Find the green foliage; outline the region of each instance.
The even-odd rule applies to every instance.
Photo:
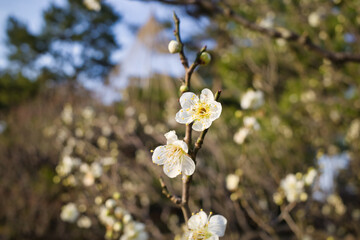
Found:
[[[32,81],[27,78],[20,72],[16,74],[12,74],[7,72],[0,75],[0,110],[6,109],[19,103],[24,100],[32,97],[38,93],[39,89],[39,84],[38,80],[37,82]]]
[[[104,3],[100,12],[89,11],[83,4],[81,0],[75,1],[70,1],[64,6],[51,5],[44,13],[44,24],[41,30],[37,35],[30,32],[25,24],[14,18],[8,19],[7,32],[8,38],[7,43],[9,50],[9,59],[12,65],[11,67],[23,72],[30,71],[31,75],[39,78],[43,75],[47,76],[48,80],[61,81],[75,79],[80,75],[87,78],[103,78],[113,66],[113,64],[110,59],[111,53],[119,47],[115,40],[115,37],[112,30],[112,26],[119,21],[120,17],[110,6]]]
[[[27,25],[14,17],[10,17],[7,22],[7,32],[8,64],[6,68],[0,77],[1,94],[0,99],[0,108],[4,109],[14,105],[33,96],[38,92],[40,87],[49,82],[56,82],[75,81],[80,77],[83,79],[94,79],[103,81],[106,76],[114,65],[111,59],[111,54],[119,48],[112,30],[113,25],[117,23],[120,19],[119,14],[115,13],[112,7],[103,2],[102,8],[99,12],[88,10],[84,5],[82,0],[69,0],[67,4],[59,6],[52,4],[43,14],[44,23],[41,29],[37,34],[30,31]]]

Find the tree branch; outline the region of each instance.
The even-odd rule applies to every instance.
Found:
[[[250,21],[244,17],[239,14],[234,12],[231,7],[224,4],[223,2],[224,8],[219,7],[217,3],[211,3],[210,1],[194,0],[186,0],[182,1],[170,0],[156,0],[167,4],[178,5],[196,5],[210,13],[216,14],[228,17],[232,19],[244,27],[248,29],[262,34],[275,39],[283,39],[287,41],[296,43],[309,51],[313,52],[324,58],[325,58],[335,63],[344,63],[351,62],[360,63],[360,54],[354,54],[346,52],[339,52],[328,50],[313,42],[313,40],[306,34],[299,34],[285,28],[266,28],[262,27],[257,24]]]
[[[169,192],[165,183],[166,182],[164,182],[162,177],[160,177],[159,180],[160,184],[162,188],[162,193],[170,200],[175,204],[178,205],[182,204],[181,203],[181,198],[177,196],[173,195]]]
[[[188,61],[184,53],[183,44],[180,35],[180,21],[175,12],[173,14],[173,18],[175,23],[175,27],[174,34],[178,43],[180,44],[181,48],[179,54],[181,62],[185,69],[186,71],[189,67]]]

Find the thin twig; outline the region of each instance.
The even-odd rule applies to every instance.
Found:
[[[170,200],[175,204],[178,205],[182,204],[181,203],[181,198],[177,196],[171,194],[167,188],[166,184],[165,183],[162,178],[161,176],[159,179],[160,184],[162,188],[162,193]]]
[[[219,7],[218,4],[207,1],[197,0],[178,1],[174,0],[172,1],[166,0],[158,0],[164,3],[178,5],[180,4],[185,5],[197,5],[202,8],[208,12],[214,13],[219,15],[226,16],[234,20],[240,24],[244,27],[251,30],[262,34],[275,39],[283,39],[289,42],[294,42],[298,44],[304,48],[321,56],[335,63],[344,63],[351,62],[360,63],[360,54],[353,54],[349,52],[339,52],[328,50],[315,43],[306,33],[300,34],[292,31],[285,28],[266,28],[262,27],[257,24],[250,21],[244,17],[237,13],[232,10],[230,6],[226,6],[222,8]]]
[[[246,211],[249,216],[255,223],[269,234],[269,235],[273,236],[277,235],[275,233],[275,230],[258,216],[257,215],[253,209],[250,206],[247,200],[245,198],[240,201],[242,206]]]
[[[180,44],[181,48],[179,53],[181,62],[185,69],[187,69],[189,68],[188,61],[184,53],[184,49],[183,46],[184,46],[181,40],[180,33],[180,21],[175,12],[173,14],[173,18],[175,23],[175,27],[174,34],[178,43]]]

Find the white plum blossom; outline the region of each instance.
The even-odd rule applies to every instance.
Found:
[[[72,223],[75,222],[79,215],[79,212],[75,204],[73,203],[68,203],[62,207],[62,211],[61,212],[60,217],[63,221]]]
[[[243,121],[244,125],[244,127],[251,129],[258,130],[260,129],[260,126],[256,118],[255,117],[251,117],[248,116],[244,117]]]
[[[297,175],[292,174],[288,174],[285,179],[281,180],[281,181],[280,185],[283,190],[285,195],[288,202],[295,202],[300,200],[303,201],[307,199],[307,195],[304,191],[304,183],[303,179],[300,179],[295,176]]]
[[[156,164],[160,165],[164,165],[163,169],[165,174],[172,179],[182,173],[185,175],[189,176],[193,174],[195,170],[195,163],[188,154],[188,148],[187,144],[183,141],[178,139],[177,135],[176,135],[175,131],[171,131],[167,133],[166,132],[165,136],[167,140],[167,145],[158,146],[154,151],[152,157],[152,161]]]
[[[243,144],[243,143],[250,132],[250,129],[246,128],[241,128],[235,133],[233,138],[236,143],[240,145]]]
[[[61,114],[61,118],[64,123],[68,125],[72,123],[73,121],[73,110],[71,105],[70,104],[66,104]]]
[[[101,206],[99,212],[98,217],[101,223],[108,227],[112,227],[115,224],[116,220],[113,216],[109,215],[109,211],[105,206]]]
[[[77,222],[77,226],[80,228],[84,228],[86,229],[91,227],[92,223],[90,218],[86,216],[83,216],[79,218]]]
[[[56,168],[56,171],[59,176],[65,176],[71,173],[71,172],[75,167],[79,166],[81,162],[80,159],[76,158],[73,158],[67,155],[63,157],[60,163]]]
[[[316,11],[314,12],[312,12],[308,17],[308,22],[311,27],[317,27],[319,26],[321,22],[322,14],[320,12]]]
[[[87,8],[90,10],[96,11],[100,11],[101,9],[100,0],[83,0],[83,3],[86,7]]]
[[[112,209],[115,208],[117,203],[116,204],[116,200],[112,199],[108,199],[105,203],[105,207],[108,209]]]
[[[185,124],[189,124],[193,122],[192,129],[196,131],[202,131],[210,127],[213,121],[217,119],[221,115],[222,107],[220,103],[216,101],[213,94],[209,89],[206,88],[201,91],[200,98],[191,92],[184,92],[180,98],[180,104],[182,108],[176,115],[175,119],[178,123]]]
[[[264,104],[264,96],[263,92],[258,90],[256,91],[250,89],[242,96],[241,101],[241,107],[244,109],[256,109],[260,107]]]
[[[226,178],[226,188],[230,191],[235,191],[238,187],[238,185],[240,181],[240,177],[238,175],[234,174],[229,174]]]
[[[258,131],[260,128],[260,126],[256,118],[254,117],[245,116],[243,120],[244,125],[245,126],[241,128],[235,133],[233,138],[236,143],[240,145],[243,144],[243,143],[248,135],[253,131]]]
[[[100,178],[103,172],[103,169],[100,163],[95,162],[90,165],[90,166],[86,163],[82,163],[80,166],[80,172],[84,173],[83,179],[82,181],[85,186],[91,186],[95,183],[95,179]]]
[[[206,240],[204,239],[213,240],[218,240],[219,238],[224,236],[225,231],[227,222],[226,218],[220,215],[214,215],[213,217],[211,212],[209,216],[202,210],[200,212],[192,216],[188,221],[188,225],[189,231],[186,237],[187,240]]]
[[[310,185],[312,185],[317,175],[317,171],[313,168],[309,168],[308,172],[305,174],[304,179],[305,184],[309,186]]]
[[[142,223],[134,221],[131,222],[125,225],[124,229],[124,233],[120,238],[120,240],[146,240],[148,239],[148,235],[146,231],[145,233],[145,225]]]

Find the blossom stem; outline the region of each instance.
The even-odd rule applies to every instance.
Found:
[[[181,62],[185,69],[187,70],[189,67],[188,61],[184,53],[183,46],[184,46],[181,40],[180,33],[180,21],[175,12],[173,14],[173,18],[175,23],[175,27],[174,34],[177,40],[181,47],[181,48],[179,53]]]

